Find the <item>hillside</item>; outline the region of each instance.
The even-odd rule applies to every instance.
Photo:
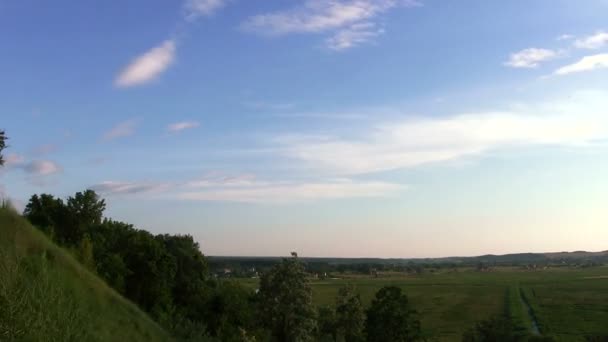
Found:
[[[68,253],[54,244],[19,215],[6,208],[0,208],[0,340],[91,341],[163,341],[170,340],[169,336],[141,310],[115,292],[93,273],[88,271]]]

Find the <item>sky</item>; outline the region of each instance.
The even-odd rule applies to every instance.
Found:
[[[296,251],[303,256],[348,257],[429,257],[608,249],[608,23],[608,1],[530,0],[501,1],[379,0],[244,0],[66,1],[0,0],[0,126],[10,138],[0,176],[0,194],[22,209],[32,194],[49,193],[63,198],[91,188],[107,200],[107,216],[155,233],[192,234],[206,255],[277,256]]]

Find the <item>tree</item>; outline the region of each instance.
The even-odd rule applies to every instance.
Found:
[[[323,306],[318,309],[317,317],[318,331],[318,341],[337,341],[337,330],[336,313],[331,307],[327,306]]]
[[[6,142],[7,138],[4,131],[0,130],[0,166],[4,165],[4,161],[3,157],[2,152],[6,147]]]
[[[63,237],[65,243],[72,245],[78,245],[85,236],[93,227],[101,224],[103,217],[103,213],[106,207],[105,200],[101,199],[93,190],[87,190],[83,192],[77,192],[73,197],[69,197],[66,204],[70,220],[65,223],[65,233]]]
[[[336,301],[336,323],[338,334],[343,337],[344,341],[363,341],[364,335],[365,315],[359,294],[355,294],[354,287],[347,285],[339,289]]]
[[[260,317],[262,321],[270,330],[274,340],[290,342],[301,341],[314,341],[314,332],[316,328],[315,311],[312,302],[312,293],[303,264],[299,260],[296,253],[292,253],[292,258],[283,259],[281,263],[275,266],[261,277],[259,292],[260,308]]]
[[[420,321],[418,320],[416,311],[412,308],[406,295],[402,293],[400,288],[393,286],[385,286],[378,291],[367,312],[366,329],[367,341],[374,342],[380,342],[389,341],[398,342],[419,340],[421,336]]]
[[[46,193],[39,196],[34,194],[30,199],[24,210],[23,215],[35,226],[52,238],[62,239],[63,230],[67,222],[67,209],[62,200]]]

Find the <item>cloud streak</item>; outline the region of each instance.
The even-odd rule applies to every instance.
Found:
[[[187,0],[184,4],[183,8],[184,16],[187,21],[192,21],[196,19],[201,16],[209,16],[213,14],[223,7],[227,4],[227,0]]]
[[[385,197],[395,194],[405,189],[404,185],[375,181],[354,181],[350,179],[337,180],[320,182],[250,182],[246,184],[213,186],[196,191],[188,191],[179,193],[176,198],[184,200],[237,202],[256,203],[279,203],[302,202],[318,200],[328,200],[354,198],[362,198]]]
[[[586,56],[582,58],[578,61],[574,63],[564,66],[554,71],[554,75],[564,75],[581,72],[590,71],[598,69],[608,68],[608,52],[603,54],[598,54],[594,55]]]
[[[404,185],[378,181],[361,181],[343,178],[320,181],[274,181],[258,180],[254,175],[246,174],[231,176],[212,174],[199,179],[183,182],[139,182],[105,181],[94,185],[89,188],[105,195],[127,195],[158,194],[162,198],[196,201],[208,201],[254,203],[283,203],[304,202],[320,200],[334,200],[352,198],[363,198],[386,197],[394,195],[406,189]]]
[[[293,161],[299,161],[309,167],[333,174],[344,175],[366,174],[414,167],[431,163],[443,162],[481,154],[501,148],[524,146],[556,146],[588,144],[594,140],[608,136],[608,119],[605,115],[605,109],[608,105],[608,94],[603,92],[587,94],[575,95],[567,102],[554,101],[538,105],[531,105],[513,110],[459,114],[440,118],[421,118],[392,122],[379,123],[369,131],[363,133],[356,137],[312,137],[293,135],[280,136],[275,141],[283,147],[283,155]]]
[[[330,49],[339,50],[353,47],[369,41],[385,31],[376,28],[376,23],[372,21],[378,16],[396,7],[416,7],[422,5],[416,1],[392,0],[364,0],[336,1],[306,0],[303,5],[286,10],[252,16],[242,24],[242,29],[262,34],[277,36],[291,34],[318,33],[333,31],[332,36],[325,41]]]
[[[102,194],[109,195],[132,194],[139,194],[144,193],[159,192],[164,191],[170,188],[170,184],[166,183],[142,182],[129,182],[109,181],[105,181],[89,187],[89,189],[93,190]]]
[[[132,60],[130,64],[120,72],[115,81],[115,85],[122,88],[135,86],[150,82],[158,78],[160,74],[164,72],[173,62],[175,58],[175,54],[176,44],[174,40],[167,40]]]
[[[109,141],[133,135],[135,133],[135,129],[137,122],[134,118],[120,123],[116,125],[108,131],[103,134],[102,139],[104,141]]]
[[[581,39],[577,39],[574,43],[574,46],[581,49],[599,49],[608,44],[608,32],[599,31],[594,34]]]
[[[534,68],[538,67],[540,63],[553,59],[558,57],[558,53],[552,50],[547,49],[535,48],[528,48],[511,54],[509,60],[504,63],[507,66],[515,68]]]
[[[114,83],[116,87],[123,88],[138,86],[151,82],[157,79],[174,63],[179,34],[185,27],[184,23],[191,23],[202,17],[210,16],[227,4],[228,0],[186,0],[182,7],[182,18],[177,25],[176,33],[173,34],[171,38],[164,41],[158,45],[136,57],[121,71],[115,79]]]
[[[35,160],[30,162],[23,165],[22,167],[24,171],[32,176],[47,176],[55,174],[61,172],[62,168],[56,163],[52,161],[48,160]]]
[[[178,122],[170,124],[167,127],[167,131],[171,133],[176,133],[180,132],[184,130],[195,128],[200,126],[200,123],[195,121],[181,121],[183,122]]]

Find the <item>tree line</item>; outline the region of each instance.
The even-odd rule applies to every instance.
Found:
[[[64,200],[49,194],[32,195],[22,213],[31,223],[57,243],[72,252],[86,267],[95,272],[117,291],[138,305],[181,340],[264,341],[414,341],[421,338],[420,322],[417,314],[400,288],[391,286],[380,289],[368,309],[364,310],[359,296],[353,287],[345,287],[339,290],[335,306],[318,308],[313,305],[309,271],[295,253],[276,264],[261,275],[259,289],[252,292],[233,280],[217,279],[210,274],[207,260],[192,237],[188,235],[153,234],[129,224],[104,217],[106,203],[93,190],[84,190]]]

